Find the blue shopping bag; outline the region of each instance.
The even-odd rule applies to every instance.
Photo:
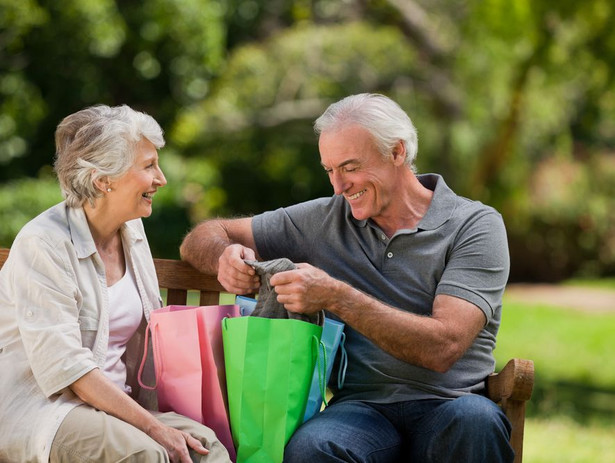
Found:
[[[338,377],[338,388],[342,389],[347,365],[347,357],[344,345],[345,336],[344,331],[344,323],[325,317],[321,339],[322,344],[324,344],[324,352],[318,352],[326,366],[325,384],[321,384],[322,376],[315,370],[313,376],[303,421],[307,421],[319,412],[325,399],[322,392],[329,381],[331,374],[335,357],[339,348],[341,351],[341,356]]]
[[[235,305],[239,306],[241,316],[247,316],[251,314],[254,310],[256,306],[257,300],[253,298],[238,295],[235,299]]]

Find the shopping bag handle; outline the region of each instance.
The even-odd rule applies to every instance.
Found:
[[[325,345],[319,337],[313,334],[313,339],[316,344],[316,358],[319,381],[319,386],[320,390],[325,406],[329,406],[326,397],[326,382],[327,360],[327,356],[326,349]],[[319,354],[319,348],[322,352],[322,363],[321,360],[321,356],[317,354]]]
[[[145,332],[144,351],[138,372],[137,378],[139,385],[143,388],[147,390],[154,390],[157,388],[158,378],[158,372],[156,368],[154,368],[155,374],[155,385],[151,386],[146,385],[142,380],[142,374],[146,360],[148,351],[148,343],[150,331],[151,327],[150,326],[151,322],[148,322]],[[152,345],[154,349],[156,348],[152,340]],[[156,357],[156,353],[154,351],[154,357]],[[155,326],[158,327],[157,323]]]
[[[347,367],[348,365],[348,356],[345,348],[345,344],[346,336],[344,332],[342,332],[339,346],[341,351],[340,365],[338,371],[338,389],[342,389],[344,385]]]

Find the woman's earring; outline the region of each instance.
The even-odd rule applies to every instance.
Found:
[[[113,191],[112,190],[109,186],[106,191],[109,192]]]

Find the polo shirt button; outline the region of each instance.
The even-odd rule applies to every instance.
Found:
[[[393,253],[392,252],[388,252],[387,255],[388,258],[392,258],[393,257]]]
[[[386,240],[386,236],[387,235],[383,234],[382,233],[381,238],[383,241]]]
[[[31,317],[33,316],[33,312],[31,311],[27,311],[26,314],[27,317]]]

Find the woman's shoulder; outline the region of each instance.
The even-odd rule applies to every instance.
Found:
[[[70,236],[70,229],[68,221],[68,216],[67,207],[63,201],[42,212],[24,225],[15,238],[14,245],[23,240],[30,241],[39,239],[45,241],[56,243]]]

